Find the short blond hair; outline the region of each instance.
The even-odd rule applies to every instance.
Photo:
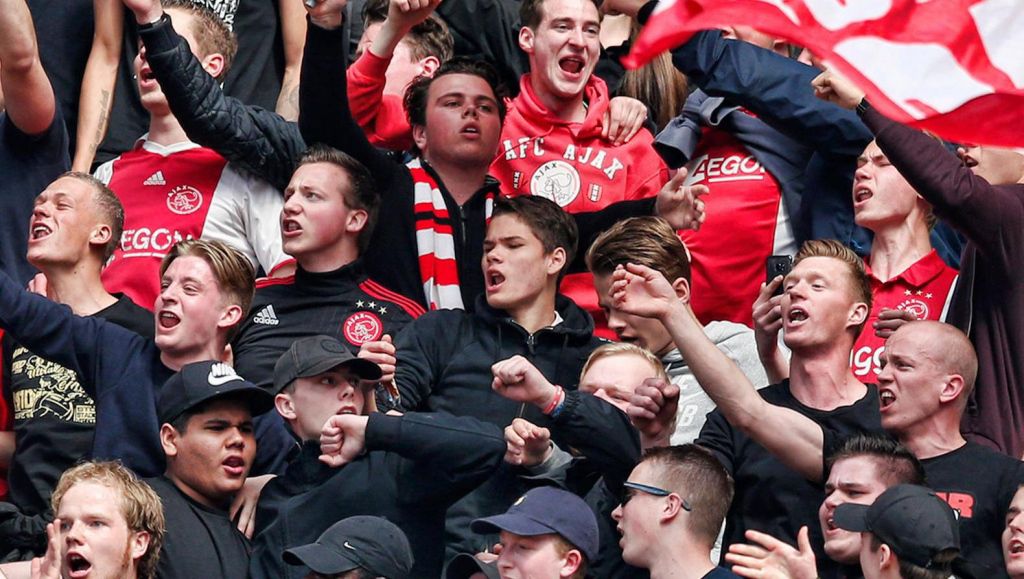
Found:
[[[657,377],[667,381],[670,380],[662,363],[655,354],[646,349],[631,343],[621,342],[614,342],[601,345],[592,352],[585,363],[580,374],[580,380],[584,377],[593,364],[602,359],[622,355],[634,355],[643,359],[649,363],[654,371]]]
[[[801,247],[794,259],[794,267],[805,259],[813,257],[823,257],[838,260],[847,267],[850,297],[856,301],[865,303],[870,313],[873,302],[873,297],[870,280],[865,268],[863,260],[851,249],[837,240],[831,239],[807,240]],[[865,316],[865,320],[857,326],[855,337],[861,334],[869,316]]]
[[[120,513],[126,521],[128,529],[132,532],[143,532],[149,535],[148,548],[139,560],[137,570],[139,579],[151,579],[155,577],[157,564],[163,541],[165,529],[165,521],[162,503],[159,497],[152,488],[119,462],[109,461],[105,462],[84,462],[65,471],[59,480],[51,498],[53,513],[58,513],[64,496],[75,485],[86,482],[93,482],[112,489],[115,495],[120,498]]]

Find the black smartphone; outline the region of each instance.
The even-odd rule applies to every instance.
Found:
[[[787,255],[772,255],[767,258],[766,263],[766,283],[770,283],[774,278],[780,275],[785,276],[790,272],[793,266],[793,260],[791,256]],[[783,294],[783,284],[780,284],[773,294],[774,297]]]

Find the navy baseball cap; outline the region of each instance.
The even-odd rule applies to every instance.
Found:
[[[353,355],[349,349],[337,339],[326,335],[317,335],[296,340],[286,352],[280,356],[275,365],[274,372],[273,393],[278,393],[298,378],[313,377],[339,366],[346,366],[364,380],[379,381],[382,375],[380,367],[376,364]]]
[[[372,516],[353,516],[337,522],[321,534],[315,542],[286,550],[283,555],[284,562],[294,566],[305,565],[318,574],[331,575],[362,568],[374,575],[391,579],[404,579],[410,577],[414,560],[407,537],[397,526],[383,518]]]
[[[210,360],[188,364],[166,381],[159,392],[157,405],[158,417],[161,423],[170,423],[187,411],[210,400],[226,396],[236,396],[248,402],[252,415],[256,416],[271,410],[274,405],[273,396],[237,374],[231,366],[225,363]]]
[[[504,531],[523,536],[532,536],[555,533],[559,535],[578,549],[586,556],[588,561],[594,561],[599,550],[598,527],[594,513],[580,497],[567,491],[551,487],[540,487],[531,490],[517,500],[504,514],[474,520],[471,524],[471,529],[478,533],[492,533]]]
[[[883,543],[890,546],[899,559],[924,568],[934,567],[933,557],[940,552],[949,549],[960,549],[959,527],[955,514],[948,504],[929,489],[915,485],[904,484],[892,487],[883,492],[871,506],[848,503],[839,505],[835,510],[834,521],[839,528],[855,532],[870,532]]]

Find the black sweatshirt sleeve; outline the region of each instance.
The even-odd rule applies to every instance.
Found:
[[[370,415],[366,430],[366,449],[371,450],[382,450],[394,452],[407,460],[400,467],[398,484],[403,501],[414,504],[423,501],[453,502],[486,481],[501,463],[506,447],[503,434],[497,426],[469,417],[457,417],[443,413],[409,413],[402,416],[393,416],[378,413]]]
[[[566,391],[565,408],[554,421],[551,431],[554,440],[561,448],[570,448],[587,459],[586,463],[604,477],[609,489],[614,493],[620,492],[623,483],[639,460],[640,454],[639,434],[630,422],[627,415],[612,405],[589,394],[576,391]]]
[[[281,191],[288,185],[296,162],[306,148],[297,126],[271,111],[246,105],[234,98],[225,96],[217,81],[207,73],[192,53],[185,39],[175,33],[168,18],[149,28],[141,30],[139,34],[146,48],[147,60],[167,99],[171,110],[191,140],[215,151],[233,163],[266,180]]]

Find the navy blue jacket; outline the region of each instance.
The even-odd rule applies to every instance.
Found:
[[[153,341],[101,318],[77,316],[66,306],[26,291],[13,282],[6,273],[0,272],[0,326],[20,343],[38,355],[64,366],[77,374],[85,391],[96,401],[97,425],[93,448],[93,457],[100,460],[118,459],[142,477],[151,477],[163,474],[165,466],[164,455],[159,439],[160,422],[157,417],[156,400],[158,389],[174,372],[161,363],[160,352]]]

